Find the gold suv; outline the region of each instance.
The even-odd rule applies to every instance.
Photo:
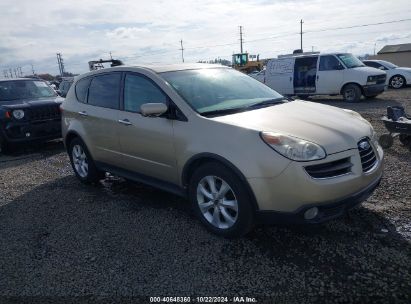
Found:
[[[102,179],[105,171],[132,180],[145,183],[189,198],[200,219],[211,232],[228,237],[244,235],[256,222],[319,223],[339,216],[368,197],[379,184],[382,174],[383,152],[377,142],[373,127],[356,112],[300,100],[290,101],[265,85],[233,69],[214,65],[185,64],[164,66],[118,67],[89,72],[76,78],[62,106],[62,123],[64,140],[75,174],[82,182],[89,183]]]

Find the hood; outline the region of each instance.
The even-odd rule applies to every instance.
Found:
[[[405,72],[411,73],[411,68],[407,67],[396,67],[398,68],[394,68],[393,70],[400,71],[407,71]]]
[[[372,127],[367,121],[356,115],[339,108],[305,101],[298,100],[268,107],[229,115],[210,118],[215,121],[258,131],[268,131],[277,132],[307,140],[318,144],[325,148],[327,154],[331,154],[351,149],[356,149],[358,141],[365,136],[371,137]]]
[[[10,108],[14,108],[19,107],[19,108],[24,107],[36,106],[47,105],[56,103],[61,104],[64,100],[65,99],[59,96],[55,96],[57,97],[44,98],[36,99],[24,99],[5,101],[0,101],[0,106],[6,106]]]
[[[376,68],[365,66],[363,67],[359,67],[348,69],[348,70],[360,72],[366,74],[367,74],[370,76],[382,75],[386,75],[386,72]]]

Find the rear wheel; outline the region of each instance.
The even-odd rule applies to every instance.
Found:
[[[348,84],[343,88],[342,93],[344,101],[349,102],[359,102],[361,98],[362,92],[361,94],[361,90],[359,86],[355,84]]]
[[[382,148],[390,148],[393,144],[393,137],[389,134],[384,134],[380,136],[379,140],[379,144],[380,144]]]
[[[83,141],[79,138],[74,138],[70,143],[68,152],[73,169],[78,179],[84,183],[95,183],[104,178],[104,172],[97,169],[91,156],[86,146]]]
[[[250,231],[253,225],[254,214],[250,199],[250,195],[245,189],[243,182],[236,174],[224,166],[217,163],[206,163],[196,170],[191,178],[189,188],[189,197],[193,207],[197,215],[203,224],[212,232],[218,235],[226,237],[236,237],[241,236]]]
[[[400,75],[395,75],[390,79],[389,83],[391,87],[395,89],[399,89],[405,86],[406,85],[406,81],[404,77]]]

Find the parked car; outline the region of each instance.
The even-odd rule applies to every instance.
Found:
[[[74,78],[72,77],[68,78],[63,78],[62,82],[61,82],[57,91],[60,96],[62,97],[66,97],[67,93],[69,90],[73,82]]]
[[[243,73],[222,66],[195,64],[182,65],[110,68],[87,73],[77,77],[62,106],[63,136],[75,175],[84,183],[92,183],[104,178],[104,171],[157,187],[189,198],[197,214],[206,227],[215,233],[225,236],[239,236],[249,231],[255,222],[319,223],[339,216],[368,197],[378,185],[382,174],[383,154],[371,125],[356,112],[304,101],[288,101],[280,94]]]
[[[302,53],[282,56],[268,61],[264,79],[264,83],[268,86],[282,94],[287,95],[295,95],[303,97],[314,95],[342,95],[345,101],[350,102],[356,102],[360,101],[362,95],[368,98],[374,98],[385,90],[386,72],[368,67],[367,67],[357,58],[351,54],[347,53],[340,53],[322,54],[318,53],[300,54]]]
[[[387,80],[386,84],[390,86],[395,89],[404,88],[407,84],[411,84],[411,68],[405,67],[400,67],[390,62],[382,60],[364,60],[363,62],[365,65],[385,71],[387,74]]]
[[[53,89],[44,80],[21,78],[23,79],[6,79],[0,80],[0,145],[3,152],[9,150],[13,144],[30,142],[35,141],[45,141],[61,137],[61,117],[59,107],[63,99],[59,97]]]

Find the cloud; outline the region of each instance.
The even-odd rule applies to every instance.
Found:
[[[3,68],[21,66],[26,73],[30,71],[32,62],[37,72],[58,73],[56,53],[62,52],[67,72],[86,72],[88,60],[110,57],[108,52],[130,64],[157,62],[179,62],[181,57],[179,40],[183,39],[186,62],[219,58],[230,59],[232,54],[239,51],[239,24],[244,28],[244,49],[263,58],[272,57],[299,48],[299,20],[304,19],[303,43],[306,50],[337,51],[350,51],[359,55],[372,52],[375,42],[380,49],[384,44],[410,42],[409,30],[411,22],[407,22],[343,30],[311,32],[315,30],[410,18],[409,0],[396,0],[395,6],[384,0],[307,0],[187,0],[142,2],[133,0],[90,0],[86,1],[18,0],[1,0],[0,8],[0,76]]]

